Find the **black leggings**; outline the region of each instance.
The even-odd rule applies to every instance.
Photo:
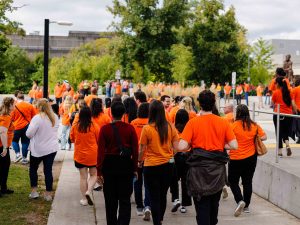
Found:
[[[7,153],[5,157],[3,157],[0,155],[0,181],[1,191],[6,191],[7,189],[7,181],[10,165],[10,156],[9,149],[7,149]],[[3,147],[4,146],[0,147],[0,154],[3,152]]]
[[[253,155],[245,159],[239,160],[230,160],[230,162],[228,166],[228,178],[233,195],[236,202],[237,203],[243,200],[246,204],[246,207],[248,207],[250,203],[252,194],[252,181],[256,166],[257,160],[257,155]],[[242,179],[243,189],[243,196],[242,194],[239,186],[239,182],[240,178]]]
[[[293,122],[293,118],[289,117],[280,116],[279,127],[280,125],[279,132],[279,148],[283,148],[283,143],[287,140],[289,140],[289,136],[291,132],[292,122]],[[275,128],[275,131],[277,135],[277,116],[275,115],[273,115],[273,120]]]

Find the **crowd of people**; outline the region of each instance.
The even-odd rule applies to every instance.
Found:
[[[10,164],[9,146],[12,146],[16,154],[15,162],[29,163],[29,175],[31,190],[29,197],[34,199],[39,197],[37,171],[40,163],[43,162],[46,187],[44,198],[48,201],[52,201],[52,186],[53,182],[52,169],[54,159],[58,150],[72,150],[74,145],[74,167],[79,170],[81,195],[77,199],[82,206],[93,205],[97,199],[93,199],[92,191],[102,187],[105,201],[107,225],[130,224],[131,208],[130,198],[133,192],[136,205],[136,213],[146,221],[152,220],[154,225],[163,225],[167,202],[167,192],[171,191],[172,212],[186,213],[193,201],[195,207],[197,225],[214,225],[218,223],[218,211],[220,198],[225,185],[229,186],[237,204],[233,212],[234,216],[238,216],[242,213],[250,213],[250,206],[252,191],[252,180],[256,168],[257,156],[254,141],[257,135],[264,141],[267,137],[262,128],[250,118],[248,107],[240,102],[242,96],[237,96],[238,104],[236,108],[228,101],[231,89],[227,83],[224,88],[226,103],[222,117],[216,104],[222,89],[219,84],[207,89],[203,88],[197,96],[198,106],[193,96],[184,95],[170,96],[165,93],[165,87],[161,87],[158,98],[153,94],[154,88],[148,88],[153,91],[146,93],[140,88],[133,92],[132,82],[118,83],[118,89],[111,98],[111,89],[106,90],[106,99],[98,95],[99,86],[97,82],[91,84],[86,81],[81,82],[77,94],[66,79],[62,84],[58,82],[55,88],[55,101],[30,96],[30,103],[26,102],[22,92],[17,92],[14,98],[8,97],[4,98],[0,107],[0,164],[1,194],[11,194],[15,192],[7,187],[7,180]],[[269,88],[275,113],[279,104],[280,112],[285,114],[300,113],[300,81],[295,82],[296,87],[292,89],[282,69],[278,68]],[[288,141],[294,131],[290,129],[292,121],[289,117],[283,116],[280,118],[279,145],[279,153],[282,157],[283,142],[286,146],[287,155],[291,156],[292,152]],[[236,87],[237,95],[248,92],[247,82],[243,86]],[[244,191],[238,186],[241,178]],[[61,124],[62,129],[60,135],[58,129]],[[274,115],[275,129],[277,122]],[[107,87],[112,84],[108,80]],[[19,141],[23,150],[20,151]],[[28,162],[28,149],[30,153]]]

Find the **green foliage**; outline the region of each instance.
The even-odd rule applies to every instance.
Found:
[[[265,84],[271,79],[271,75],[269,71],[273,68],[271,57],[274,54],[272,45],[266,41],[261,38],[259,38],[254,44],[252,47],[252,56],[250,73],[251,75],[251,83],[255,85],[259,84],[260,83]]]
[[[178,45],[173,45],[172,48],[171,52],[174,58],[175,59],[171,62],[172,68],[171,66],[172,75],[175,81],[177,81],[183,86],[188,78],[194,73],[195,69],[194,60],[191,48],[187,47],[182,44],[176,44]]]
[[[186,0],[163,0],[161,5],[158,0],[134,0],[125,2],[117,0],[113,0],[113,7],[109,8],[110,12],[116,17],[120,18],[120,23],[113,24],[121,39],[117,48],[118,56],[120,64],[122,65],[125,76],[130,77],[130,73],[137,65],[144,70],[149,70],[151,74],[155,74],[157,80],[171,81],[171,75],[170,64],[172,59],[170,50],[172,45],[178,43],[176,34],[173,30],[174,28],[183,26],[187,7]],[[137,72],[143,76],[149,72],[142,71]],[[138,75],[136,72],[134,76]]]
[[[247,56],[245,51],[246,41],[245,36],[246,30],[236,21],[235,14],[235,10],[232,6],[225,12],[223,1],[219,0],[203,0],[200,2],[194,2],[194,6],[189,21],[190,26],[186,27],[185,32],[185,44],[192,48],[194,57],[194,62],[196,69],[192,77],[195,82],[202,80],[206,81],[206,83],[210,83],[213,81],[223,82],[231,80],[231,74],[234,70],[239,75],[244,73],[244,69],[247,64]]]

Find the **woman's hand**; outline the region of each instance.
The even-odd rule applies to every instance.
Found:
[[[5,157],[7,153],[7,148],[3,148],[3,152],[1,154],[2,157]]]

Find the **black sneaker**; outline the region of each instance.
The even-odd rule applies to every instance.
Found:
[[[1,193],[4,194],[12,194],[15,192],[13,190],[7,189],[5,190],[1,190]]]
[[[172,213],[177,212],[178,209],[181,205],[181,203],[179,199],[175,199],[175,200],[173,204],[173,208],[172,206],[171,212],[174,212]]]

